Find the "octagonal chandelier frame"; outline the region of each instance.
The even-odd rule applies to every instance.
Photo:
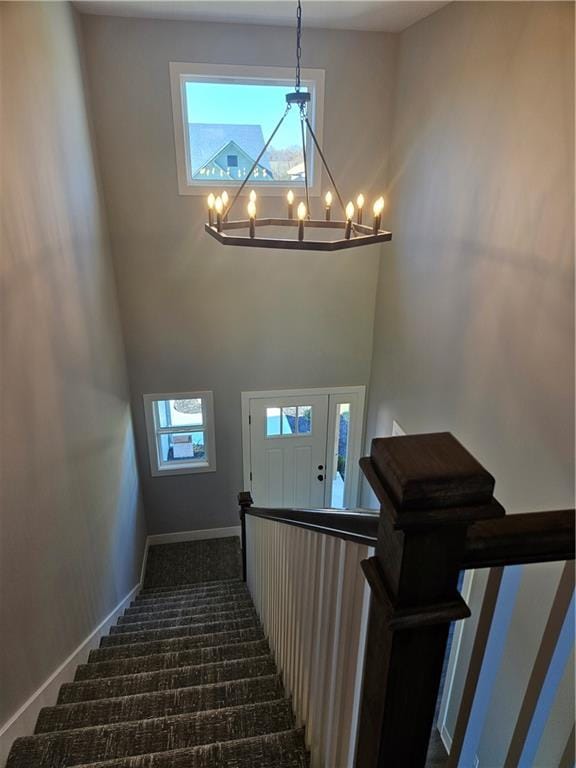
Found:
[[[301,0],[297,1],[297,34],[295,91],[286,94],[286,108],[278,123],[231,201],[226,192],[216,197],[212,192],[208,197],[208,221],[205,225],[205,231],[222,244],[227,245],[300,250],[332,251],[390,241],[393,233],[380,229],[384,200],[381,196],[373,203],[373,219],[371,225],[363,224],[364,195],[360,194],[355,205],[350,201],[346,206],[307,115],[311,94],[301,90],[301,49],[302,19]],[[305,201],[300,202],[294,215],[294,194],[291,189],[287,195],[287,218],[256,218],[256,192],[251,190],[247,209],[248,219],[230,220],[230,213],[258,165],[293,106],[297,106],[300,113],[301,137],[304,173],[304,185]],[[308,178],[308,161],[306,149],[306,132],[308,132],[331,182],[340,205],[345,216],[344,220],[332,219],[332,193],[328,191],[325,197],[325,218],[313,220],[310,215],[310,200]],[[297,238],[266,237],[264,231],[266,227],[297,228]],[[306,238],[306,229],[332,230],[335,235],[334,239],[316,240]],[[242,235],[237,230],[248,229],[248,235]]]

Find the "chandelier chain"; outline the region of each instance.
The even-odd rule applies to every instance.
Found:
[[[302,24],[302,16],[301,1],[298,0],[297,9],[297,35],[296,58],[296,79],[295,88],[298,93],[301,88],[301,58],[302,50],[301,46]]]

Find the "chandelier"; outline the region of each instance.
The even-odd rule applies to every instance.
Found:
[[[384,197],[379,197],[372,203],[372,220],[364,223],[365,196],[361,194],[357,196],[355,205],[351,200],[345,204],[308,117],[308,108],[311,98],[310,92],[301,88],[301,45],[302,23],[301,0],[298,0],[295,91],[286,94],[286,108],[278,123],[231,201],[226,190],[218,194],[211,193],[207,198],[208,221],[205,225],[205,231],[222,244],[229,245],[304,250],[331,251],[388,241],[392,238],[391,232],[381,229],[382,212],[384,208]],[[295,206],[295,196],[292,190],[288,191],[286,198],[286,218],[260,218],[257,214],[257,194],[251,189],[246,211],[248,218],[235,220],[230,218],[231,211],[288,114],[293,107],[298,108],[300,116],[301,144],[303,163],[304,199]],[[311,138],[329,178],[343,215],[343,219],[333,218],[333,192],[328,190],[324,198],[324,219],[311,219],[308,165],[306,138],[307,132]],[[285,237],[272,236],[284,229]]]

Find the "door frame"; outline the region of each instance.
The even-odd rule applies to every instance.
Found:
[[[348,463],[350,474],[350,509],[358,505],[360,486],[359,460],[361,456],[364,435],[366,390],[365,385],[355,385],[347,387],[334,387],[312,388],[283,389],[259,391],[246,391],[241,393],[242,440],[243,479],[244,489],[252,491],[252,483],[250,478],[251,468],[251,441],[249,417],[250,413],[250,400],[255,399],[264,399],[278,397],[320,396],[325,395],[329,396],[327,432],[327,444],[326,469],[327,475],[333,471],[331,449],[332,433],[335,433],[335,406],[343,396],[349,394],[354,396],[359,418],[355,419],[349,434]],[[325,495],[328,488],[331,482],[325,484]],[[323,502],[326,506],[326,494]]]

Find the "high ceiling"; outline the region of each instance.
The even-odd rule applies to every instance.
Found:
[[[159,19],[186,20],[289,26],[295,25],[295,0],[92,0],[76,0],[75,7],[83,13]],[[422,2],[415,0],[394,1],[389,0],[303,0],[303,18],[306,26],[322,28],[398,32],[447,4],[447,2]]]

